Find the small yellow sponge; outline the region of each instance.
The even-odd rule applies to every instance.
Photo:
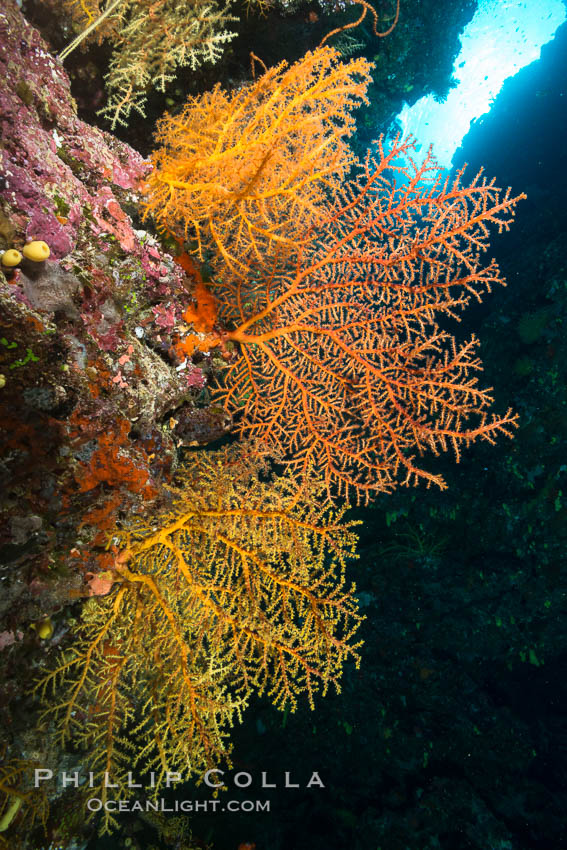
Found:
[[[2,266],[8,268],[12,268],[16,266],[21,262],[22,258],[22,254],[18,250],[14,249],[9,249],[4,252],[2,256],[1,261]]]
[[[35,625],[36,632],[40,639],[45,640],[49,640],[52,636],[54,631],[53,624],[50,618],[48,618],[43,621]]]
[[[29,260],[36,262],[42,262],[49,258],[50,254],[49,246],[43,241],[33,241],[23,246],[23,255]]]

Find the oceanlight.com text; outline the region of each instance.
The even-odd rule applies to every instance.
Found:
[[[95,813],[103,810],[108,812],[119,813],[146,812],[150,811],[166,813],[214,813],[229,812],[233,813],[270,812],[270,801],[250,800],[230,800],[226,801],[217,799],[203,800],[183,800],[167,801],[162,798],[155,800],[108,800],[104,801],[96,797],[87,799],[87,809],[91,812]]]

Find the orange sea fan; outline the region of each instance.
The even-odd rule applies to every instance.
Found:
[[[456,318],[469,302],[503,281],[495,262],[483,263],[491,224],[500,232],[509,228],[518,198],[501,192],[480,174],[464,186],[462,170],[450,184],[429,152],[420,166],[411,161],[413,142],[397,140],[387,154],[379,143],[377,160],[368,159],[358,178],[337,191],[326,220],[309,231],[292,264],[289,255],[257,270],[253,278],[233,281],[227,276],[217,288],[221,321],[231,329],[225,336],[238,345],[239,355],[226,371],[223,387],[217,391],[228,411],[237,415],[240,432],[285,455],[300,481],[311,464],[324,473],[328,488],[364,500],[401,482],[445,485],[441,476],[422,467],[422,455],[452,449],[458,461],[462,447],[478,439],[493,442],[499,433],[512,434],[517,418],[510,410],[501,417],[487,414],[492,401],[490,390],[479,388],[476,373],[482,369],[475,336],[461,344],[438,322],[440,317]]]
[[[338,189],[354,159],[345,139],[356,129],[351,110],[365,101],[371,66],[363,57],[344,63],[336,50],[325,46],[310,53],[288,68],[284,62],[269,70],[255,82],[227,95],[218,85],[212,91],[190,99],[180,115],[168,116],[159,123],[156,139],[159,146],[152,157],[154,169],[147,182],[146,216],[151,214],[162,228],[196,239],[200,256],[207,248],[234,273],[248,274],[252,263],[260,261],[275,248],[294,248],[298,239],[319,216],[329,190]]]

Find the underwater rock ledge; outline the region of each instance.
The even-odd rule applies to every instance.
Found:
[[[204,444],[230,430],[231,422],[222,411],[208,407],[207,384],[215,367],[212,356],[200,354],[200,363],[180,362],[173,349],[175,329],[190,301],[195,279],[162,251],[157,242],[134,221],[136,194],[151,165],[128,145],[78,119],[67,73],[12,0],[6,0],[0,13],[0,123],[2,134],[0,194],[0,249],[10,252],[0,270],[0,442],[0,672],[3,682],[0,710],[2,725],[13,736],[20,722],[10,707],[29,685],[30,671],[47,648],[57,644],[67,627],[59,612],[72,601],[109,590],[104,574],[113,556],[105,550],[108,533],[120,516],[141,513],[173,476],[179,446]],[[16,259],[29,241],[43,241],[49,248],[48,260]],[[182,421],[182,433],[174,429]]]

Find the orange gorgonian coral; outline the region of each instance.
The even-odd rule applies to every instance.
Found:
[[[336,50],[326,47],[310,53],[288,68],[285,62],[268,71],[254,83],[227,94],[217,85],[212,91],[189,100],[181,115],[168,116],[159,123],[156,139],[160,146],[152,156],[154,169],[147,182],[146,215],[151,214],[162,228],[196,239],[200,256],[204,248],[212,249],[233,273],[248,274],[251,263],[261,260],[274,248],[291,248],[319,216],[328,191],[338,189],[354,159],[345,139],[355,130],[352,110],[366,99],[371,66],[364,57],[342,63]]]
[[[509,228],[516,204],[523,196],[512,197],[509,188],[504,194],[479,173],[467,186],[463,182],[463,171],[450,183],[429,152],[420,166],[411,159],[413,142],[397,140],[386,153],[380,141],[377,160],[368,157],[359,177],[337,192],[325,220],[310,230],[292,263],[289,255],[241,281],[224,278],[214,293],[219,297],[219,319],[230,329],[225,337],[237,344],[238,354],[226,372],[224,386],[217,391],[228,411],[239,414],[239,432],[284,454],[299,480],[311,465],[323,472],[328,487],[367,501],[372,494],[419,481],[444,487],[443,478],[423,468],[421,456],[453,449],[458,461],[461,448],[477,439],[493,442],[499,433],[512,434],[517,418],[509,409],[502,417],[487,414],[492,401],[490,390],[480,388],[476,375],[481,369],[475,336],[460,344],[447,329],[447,318],[456,318],[469,302],[503,281],[495,262],[483,263],[491,224],[500,232]]]

